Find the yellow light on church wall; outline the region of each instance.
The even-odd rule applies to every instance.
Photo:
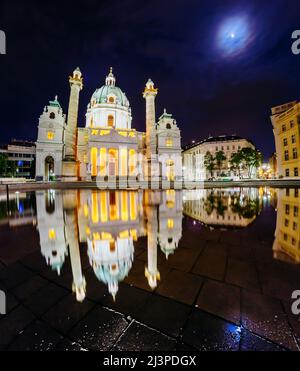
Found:
[[[47,135],[48,140],[53,140],[54,138],[54,134],[55,136],[54,132],[50,131],[49,132],[48,130]]]
[[[167,138],[165,144],[166,142],[166,146],[169,147],[173,147],[173,139],[169,138]]]
[[[107,203],[107,192],[101,192],[100,194],[100,198],[101,216],[101,221],[102,223],[106,223],[108,220]]]
[[[99,217],[98,200],[98,195],[96,191],[93,191],[92,194],[92,222],[95,224],[99,222]]]
[[[122,148],[120,151],[121,161],[121,176],[126,176],[127,174],[127,150],[126,148]]]
[[[174,220],[172,219],[168,219],[167,223],[168,227],[168,229],[173,229],[174,227]]]
[[[131,176],[135,175],[137,163],[137,159],[136,152],[134,149],[130,149],[129,152],[129,175]]]
[[[137,194],[135,192],[131,192],[129,193],[130,203],[130,218],[132,221],[136,220],[137,216],[137,209],[136,211],[137,203]]]
[[[55,240],[56,237],[56,233],[54,229],[49,229],[48,234],[49,239],[51,240]]]
[[[122,221],[128,221],[128,201],[127,192],[121,192],[121,217]]]
[[[100,151],[100,175],[102,176],[106,176],[107,174],[107,169],[106,165],[107,161],[107,152],[106,148],[101,148]]]
[[[93,176],[97,176],[97,155],[98,151],[96,147],[92,147],[94,148],[91,148],[91,175]]]

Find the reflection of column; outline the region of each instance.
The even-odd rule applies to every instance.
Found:
[[[81,302],[85,299],[86,287],[86,282],[82,272],[80,253],[78,235],[78,225],[77,221],[76,208],[70,208],[65,211],[66,232],[66,236],[69,247],[70,258],[73,277],[72,291],[76,294],[77,301]]]
[[[147,227],[147,238],[148,246],[147,244],[148,258],[148,265],[145,269],[145,275],[148,280],[149,286],[154,290],[157,286],[157,280],[160,280],[160,274],[158,270],[157,263],[157,238],[158,228],[157,211],[157,207],[151,205],[147,205],[145,209],[146,209],[147,219],[148,220]],[[148,193],[151,194],[151,192]],[[147,200],[150,201],[152,200]]]

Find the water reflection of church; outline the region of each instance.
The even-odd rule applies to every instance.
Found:
[[[86,245],[90,264],[98,280],[106,284],[111,295],[115,297],[118,290],[118,285],[129,273],[133,263],[134,255],[134,245],[138,238],[147,236],[148,261],[145,270],[145,276],[151,288],[154,289],[160,276],[157,265],[158,246],[167,257],[175,251],[181,238],[182,232],[182,191],[167,190],[163,192],[153,191],[119,191],[77,190],[68,192],[52,191],[37,191],[36,196],[38,229],[40,237],[41,252],[48,263],[59,275],[65,262],[66,256],[70,256],[73,279],[73,290],[78,301],[84,301],[87,283],[84,277],[81,263],[80,246]]]

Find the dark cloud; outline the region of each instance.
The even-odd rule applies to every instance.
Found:
[[[128,94],[133,110],[134,126],[141,130],[145,128],[144,105],[141,93],[146,80],[150,76],[159,87],[158,114],[166,107],[176,118],[182,130],[183,142],[202,138],[210,134],[239,134],[251,139],[268,155],[275,149],[269,115],[271,106],[298,98],[300,77],[299,58],[291,54],[291,32],[299,27],[300,1],[290,0],[257,1],[226,0],[162,0],[142,1],[136,0],[86,1],[79,4],[70,1],[45,3],[39,1],[15,2],[5,0],[0,3],[0,26],[7,34],[7,56],[0,56],[1,85],[0,116],[1,142],[7,142],[13,137],[35,140],[38,118],[47,102],[57,94],[66,111],[69,92],[67,77],[78,64],[84,75],[85,87],[81,95],[79,122],[83,125],[85,109],[91,95],[96,88],[102,85],[109,66],[114,66],[118,84]],[[221,53],[216,41],[219,28],[226,20],[245,13],[250,24],[251,40],[243,49],[231,58]]]

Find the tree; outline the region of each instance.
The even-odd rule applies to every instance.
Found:
[[[6,176],[8,163],[8,158],[7,154],[3,153],[0,153],[0,176]]]
[[[220,172],[221,170],[223,162],[227,159],[226,158],[225,153],[222,151],[218,151],[217,153],[216,151],[215,159],[217,167],[219,170]]]
[[[262,161],[262,154],[258,151],[257,150],[250,147],[247,147],[240,150],[243,161],[245,165],[248,170],[248,177],[251,178],[253,171],[259,167],[261,165]]]
[[[207,152],[204,158],[204,165],[206,169],[206,170],[210,172],[211,177],[213,177],[213,172],[215,169],[215,160],[211,153],[209,152]]]
[[[243,159],[243,157],[241,151],[239,150],[238,152],[234,153],[232,153],[230,161],[230,166],[231,170],[238,173],[239,177],[241,177],[241,167]]]

